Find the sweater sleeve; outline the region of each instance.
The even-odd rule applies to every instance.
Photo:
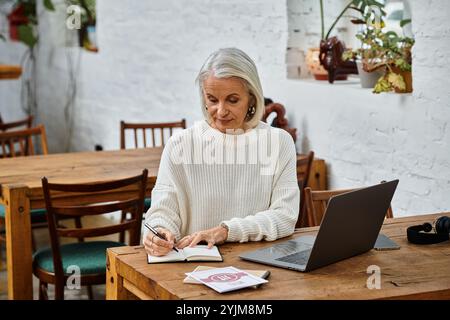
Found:
[[[270,205],[268,209],[242,218],[234,218],[222,222],[229,227],[227,242],[241,242],[266,240],[271,241],[290,235],[294,232],[296,222],[298,218],[300,201],[300,193],[297,182],[296,167],[296,154],[295,145],[291,137],[283,133],[280,154],[275,172]]]
[[[161,227],[170,231],[178,241],[180,239],[181,219],[179,213],[179,206],[175,184],[174,175],[175,174],[174,165],[171,160],[170,151],[171,153],[171,140],[169,139],[168,143],[165,147],[161,157],[161,160],[156,183],[151,194],[151,208],[147,211],[145,221],[154,228]],[[144,235],[149,231],[145,228]]]

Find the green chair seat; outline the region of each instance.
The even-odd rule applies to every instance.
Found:
[[[92,241],[90,242],[84,242],[65,244],[60,246],[61,257],[62,261],[63,269],[66,275],[74,274],[71,270],[67,271],[69,266],[75,265],[79,267],[82,275],[106,273],[106,248],[124,246],[125,244],[119,242],[109,241]],[[53,257],[51,248],[46,248],[37,251],[33,256],[35,266],[48,272],[54,273]]]
[[[44,209],[35,209],[31,210],[31,221],[32,223],[45,222],[46,220],[46,210]],[[2,205],[0,205],[0,218],[5,219],[6,211],[4,206]]]
[[[151,205],[151,198],[145,198],[144,203],[144,213],[146,213],[150,207]]]

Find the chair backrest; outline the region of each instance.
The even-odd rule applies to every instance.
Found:
[[[305,197],[304,190],[308,184],[309,178],[314,157],[314,152],[310,151],[306,157],[302,156],[297,156],[297,178],[298,184],[300,191],[300,206],[299,217],[297,221],[296,228],[301,227],[301,222],[302,222],[301,218],[304,214],[305,208],[304,199]]]
[[[33,120],[33,116],[28,116],[27,118],[20,120],[12,122],[4,122],[0,121],[0,132],[5,131],[12,129],[16,129],[21,127],[25,127],[21,129],[23,129],[32,127]],[[1,117],[0,119],[1,121]]]
[[[289,127],[288,121],[285,116],[286,112],[285,108],[282,104],[278,103],[273,103],[271,99],[265,99],[265,111],[261,120],[267,123],[267,119],[272,113],[276,113],[276,117],[272,121],[270,125],[276,127],[286,130],[293,138],[294,142],[295,142],[297,138],[296,133],[297,129],[295,128]]]
[[[171,136],[174,128],[186,129],[186,122],[184,118],[179,122],[153,123],[127,123],[121,120],[121,138],[120,142],[121,146],[121,150],[126,148],[126,143],[125,138],[127,130],[134,130],[134,148],[139,148],[138,137],[139,136],[138,132],[141,131],[142,137],[142,147],[151,147],[164,146],[166,141],[165,139]],[[159,133],[159,144],[157,145],[156,141],[158,131]],[[147,130],[150,134],[151,140],[147,138]],[[164,133],[168,131],[168,136]],[[147,140],[149,142],[147,145]]]
[[[42,124],[37,126],[29,129],[19,130],[0,132],[0,158],[36,155],[35,148],[33,142],[33,137],[35,136],[40,138],[41,148],[44,155],[48,154],[47,140],[46,135],[45,128]]]
[[[330,190],[317,191],[313,191],[310,187],[306,187],[304,191],[305,199],[305,213],[302,217],[302,227],[318,226],[321,223],[329,201],[331,197],[337,195],[356,190],[359,188],[352,189]],[[391,205],[386,213],[386,218],[393,218],[393,213]]]
[[[144,169],[141,175],[123,179],[106,182],[83,184],[61,184],[49,183],[46,177],[42,178],[42,184],[44,197],[47,213],[47,218],[53,256],[54,269],[56,275],[63,275],[60,247],[60,237],[65,237],[81,239],[92,237],[104,236],[122,232],[129,230],[130,236],[129,245],[138,245],[140,241],[140,236],[145,193],[147,184],[148,170]],[[64,228],[57,222],[61,219],[66,218],[71,218],[80,219],[85,216],[101,215],[118,211],[125,210],[131,213],[131,218],[125,221],[105,226],[86,228],[85,226],[81,227],[81,223],[74,228]],[[123,188],[127,189],[126,196],[118,197],[118,200],[105,202],[103,195]],[[80,205],[72,206],[65,205],[64,200],[64,194],[75,192],[80,200]],[[98,196],[98,201],[84,200],[87,194],[93,197]]]

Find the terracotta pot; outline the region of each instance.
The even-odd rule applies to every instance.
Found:
[[[313,75],[316,80],[328,80],[328,72],[320,63],[319,57],[320,49],[321,48],[309,48],[307,53],[306,56],[306,62],[309,72]],[[336,80],[347,80],[347,77],[348,78],[346,74],[342,75],[338,75],[335,79]]]
[[[328,72],[323,67],[320,63],[319,59],[319,55],[320,49],[318,48],[309,48],[307,53],[306,56],[306,62],[308,69],[312,75],[313,75],[316,80],[328,80]]]
[[[403,78],[405,82],[406,87],[405,90],[402,90],[395,88],[395,92],[398,93],[410,93],[413,91],[412,82],[412,72],[410,71],[403,71],[398,68],[399,67],[393,66],[392,65],[392,70],[394,73],[402,75]]]
[[[18,30],[19,26],[23,25],[28,24],[29,21],[25,14],[25,10],[23,5],[19,5],[8,15],[9,27],[9,31],[10,39],[12,40],[19,41],[19,34]]]

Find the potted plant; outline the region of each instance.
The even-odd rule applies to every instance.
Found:
[[[368,73],[381,72],[373,86],[373,93],[393,91],[400,93],[407,93],[412,92],[411,60],[411,49],[414,43],[414,39],[407,37],[400,37],[394,31],[384,32],[381,27],[372,28],[368,27],[364,37],[361,33],[359,37],[366,46],[356,51],[346,53],[346,59],[350,56],[359,57],[361,61],[363,70]]]
[[[382,42],[375,47],[377,54],[375,58],[368,62],[366,67],[368,71],[374,70],[381,67],[384,71],[384,75],[377,81],[373,91],[375,93],[394,91],[398,93],[408,93],[412,92],[412,76],[411,72],[412,68],[411,50],[414,43],[414,39],[407,37],[401,37],[392,31],[384,33],[380,31],[379,38]]]
[[[11,40],[15,41],[19,41],[19,29],[23,26],[24,26],[28,25],[29,21],[29,20],[26,13],[25,15],[25,10],[28,9],[27,11],[30,12],[30,10],[35,10],[35,8],[32,8],[22,3],[18,3],[8,16],[9,28],[9,36]]]
[[[352,23],[359,24],[364,24],[363,30],[355,35],[361,41],[361,47],[355,50],[347,50],[343,55],[343,60],[351,60],[355,61],[357,66],[362,88],[373,88],[378,80],[384,73],[381,67],[368,71],[368,62],[377,60],[377,51],[374,45],[378,40],[376,34],[377,23],[381,23],[382,22],[373,22],[371,17],[366,17],[365,21],[360,19],[356,19],[352,20]]]
[[[36,0],[10,0],[12,7],[11,11],[7,16],[9,31],[9,38],[13,41],[20,41],[29,47],[31,52],[30,59],[34,58],[32,50],[38,41],[36,33],[37,20],[36,7]],[[0,65],[0,79],[17,79],[22,73],[22,67],[17,65]],[[55,10],[51,0],[43,0],[44,7],[51,11]],[[6,41],[6,34],[0,34],[0,38],[2,41]]]
[[[355,36],[361,41],[361,48],[353,51],[348,51],[343,54],[343,59],[352,59],[357,61],[359,65],[361,84],[364,87],[372,87],[374,93],[393,91],[401,93],[412,92],[411,60],[411,49],[414,43],[412,38],[400,36],[394,31],[383,32],[385,24],[384,20],[385,14],[383,9],[377,14],[361,12],[363,19],[353,19],[352,22],[356,24],[363,24],[365,28]],[[412,21],[410,19],[400,20],[400,28]]]
[[[324,61],[328,61],[330,66],[331,65],[341,64],[346,65],[342,68],[349,70],[353,68],[345,61],[341,61],[341,50],[333,50],[328,43],[335,43],[345,51],[345,44],[341,41],[337,39],[330,40],[332,32],[337,24],[348,10],[355,10],[359,12],[365,12],[369,14],[377,8],[382,8],[383,4],[375,0],[350,0],[337,16],[334,20],[330,27],[326,31],[324,20],[324,11],[323,0],[320,0],[321,33],[320,48],[311,48],[307,55],[307,63],[309,69],[316,79],[324,80],[329,79],[327,70],[329,67],[325,65],[326,69],[323,67]],[[334,61],[331,62],[323,56],[333,51],[340,54],[337,58],[338,62]],[[347,75],[337,73],[334,79],[338,80],[347,79]],[[323,48],[328,48],[328,53],[323,52]],[[347,72],[350,73],[356,73],[356,66],[355,68],[355,72]],[[320,49],[322,47],[322,53]],[[332,58],[336,60],[336,57]]]
[[[38,22],[36,10],[36,0],[13,0],[13,8],[11,12],[8,16],[9,28],[9,35],[11,40],[23,42],[25,44],[30,48],[34,47],[38,40],[36,29]],[[52,0],[42,0],[44,7],[48,10],[55,11],[55,9]]]
[[[23,107],[28,115],[35,115],[37,108],[37,95],[35,82],[37,77],[37,71],[35,61],[36,45],[38,42],[37,28],[38,20],[36,5],[38,0],[4,0],[10,3],[12,8],[7,17],[9,25],[9,38],[13,41],[19,41],[25,44],[28,49],[22,60],[23,70],[21,66],[4,66],[0,72],[0,77],[9,78],[16,78],[22,74],[30,74],[25,79],[25,92],[24,96],[27,97]],[[52,0],[39,0],[48,11],[56,11]],[[3,35],[1,38],[4,40],[7,38]]]

